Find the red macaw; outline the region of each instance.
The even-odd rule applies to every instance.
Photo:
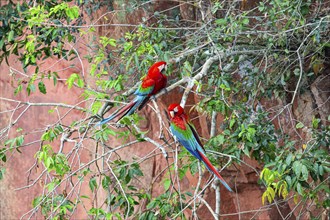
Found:
[[[214,173],[223,185],[232,193],[232,190],[208,159],[205,155],[205,150],[193,125],[189,120],[188,116],[184,113],[184,109],[178,104],[172,104],[168,106],[168,110],[171,120],[170,129],[174,136],[176,136],[180,144],[184,146],[192,155],[198,159],[203,162],[210,172]]]
[[[149,68],[148,73],[142,80],[142,82],[138,88],[135,92],[136,97],[129,103],[120,110],[114,113],[108,117],[99,122],[98,125],[101,125],[106,123],[119,116],[117,122],[126,115],[130,115],[134,113],[136,109],[141,110],[143,106],[147,103],[151,96],[156,94],[162,89],[166,87],[167,82],[167,78],[165,72],[168,64],[164,61],[160,61],[155,63]]]

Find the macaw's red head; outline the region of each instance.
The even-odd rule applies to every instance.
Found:
[[[148,74],[155,73],[165,73],[167,68],[167,63],[164,61],[160,61],[155,63],[149,68]]]
[[[180,115],[184,114],[184,110],[179,104],[175,103],[170,105],[169,104],[168,111],[169,115],[172,119],[173,118],[176,116],[182,116]]]

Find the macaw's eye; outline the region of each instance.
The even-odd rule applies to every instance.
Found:
[[[176,114],[178,111],[178,107],[176,107],[173,109]]]

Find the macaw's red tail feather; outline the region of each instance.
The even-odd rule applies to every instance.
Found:
[[[132,101],[124,107],[117,113],[116,114],[115,118],[116,117],[120,116],[119,117],[116,122],[117,122],[123,118],[125,116],[126,116],[129,111],[136,105],[136,101],[134,100]]]
[[[211,163],[208,159],[203,153],[199,153],[202,159],[202,160],[209,170],[213,172],[224,186],[231,192],[233,192],[233,191],[221,176],[214,166]]]
[[[127,114],[127,112],[129,112],[135,104],[136,102],[137,101],[133,100],[121,109],[120,110],[115,112],[108,117],[99,122],[98,125],[101,125],[106,123],[110,121],[119,116],[119,119],[115,122],[117,122]]]

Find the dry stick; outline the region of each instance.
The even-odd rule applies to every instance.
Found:
[[[198,161],[198,173],[199,175],[198,182],[196,186],[195,193],[194,191],[194,195],[196,198],[200,198],[202,197],[197,197],[199,188],[202,180],[202,173],[201,164],[199,160]],[[197,207],[196,209],[196,200],[194,200],[194,204],[193,215],[196,215],[197,217],[196,211]]]
[[[72,189],[68,192],[66,197],[64,198],[60,204],[58,204],[50,214],[48,218],[45,219],[51,219],[51,217],[61,206],[62,205],[67,201],[68,201],[69,196],[73,193],[75,188],[77,185],[83,183],[79,181],[76,181],[78,182],[74,185],[73,185]]]
[[[212,207],[210,206],[208,202],[206,202],[206,201],[203,197],[199,196],[198,197],[204,204],[208,209],[214,218],[214,219],[218,219],[218,218],[217,214],[213,211]]]
[[[27,102],[23,102],[15,100],[2,97],[0,97],[0,100],[3,100],[11,102],[16,102],[20,104],[31,106],[52,106],[57,107],[70,108],[75,109],[86,112],[86,109],[79,107],[75,105],[70,105],[62,103],[39,103]]]
[[[185,106],[188,96],[194,85],[194,82],[200,80],[207,75],[209,69],[214,62],[224,57],[225,56],[229,56],[245,54],[252,54],[261,53],[259,52],[263,50],[250,50],[232,51],[228,51],[219,52],[218,55],[213,56],[208,58],[203,65],[201,71],[193,77],[188,77],[187,79],[183,78],[182,80],[185,79],[188,83],[188,85],[187,85],[183,95],[181,101],[180,105],[183,107]],[[179,81],[177,82],[181,84],[184,83]]]
[[[204,64],[200,72],[193,77],[188,80],[188,84],[181,99],[181,101],[180,105],[183,107],[185,106],[188,96],[190,92],[194,85],[195,81],[197,81],[201,79],[207,74],[208,70],[215,61],[218,60],[218,56],[214,56],[209,58],[208,58]]]
[[[185,207],[181,208],[181,211],[174,216],[173,219],[176,219],[180,214],[184,212],[185,209],[189,208],[190,205],[199,197],[200,197],[200,196],[204,191],[211,183],[211,181],[209,181],[204,187],[201,191],[201,192],[197,194],[197,195],[192,198],[191,199],[189,202],[187,202]]]
[[[213,188],[215,189],[216,201],[215,206],[216,204],[215,211],[215,219],[219,219],[220,211],[221,200],[220,187],[220,181],[216,178],[213,184]],[[216,111],[212,111],[211,121],[210,138],[214,137],[216,132],[216,118],[217,114]]]
[[[163,125],[161,116],[159,108],[155,100],[153,98],[152,100],[155,110],[157,116],[159,121],[159,127],[160,125],[159,130],[159,139],[162,139],[163,135]]]
[[[124,189],[123,188],[119,180],[116,175],[113,171],[109,163],[108,164],[108,160],[106,163],[107,163],[109,169],[113,176],[116,180],[124,196],[127,203],[127,208],[128,206],[125,219],[128,219],[129,214],[131,206],[130,208],[130,204]]]
[[[168,157],[167,153],[163,146],[157,142],[150,138],[145,136],[145,134],[141,132],[140,128],[138,128],[134,123],[133,126],[136,130],[139,134],[140,133],[142,139],[143,139],[151,143],[161,150],[161,153],[162,151],[164,157],[167,159]]]
[[[35,212],[48,196],[56,190],[62,183],[76,174],[85,168],[89,166],[97,160],[101,159],[106,156],[116,151],[129,146],[138,142],[139,141],[133,141],[128,143],[117,147],[112,150],[111,150],[87,163],[82,165],[81,167],[74,171],[72,173],[62,180],[56,185],[54,187],[52,191],[47,193],[44,197],[34,208],[23,215],[20,219],[22,219],[27,215],[31,212]],[[16,188],[15,191],[20,190],[28,187],[22,187],[20,188]]]

